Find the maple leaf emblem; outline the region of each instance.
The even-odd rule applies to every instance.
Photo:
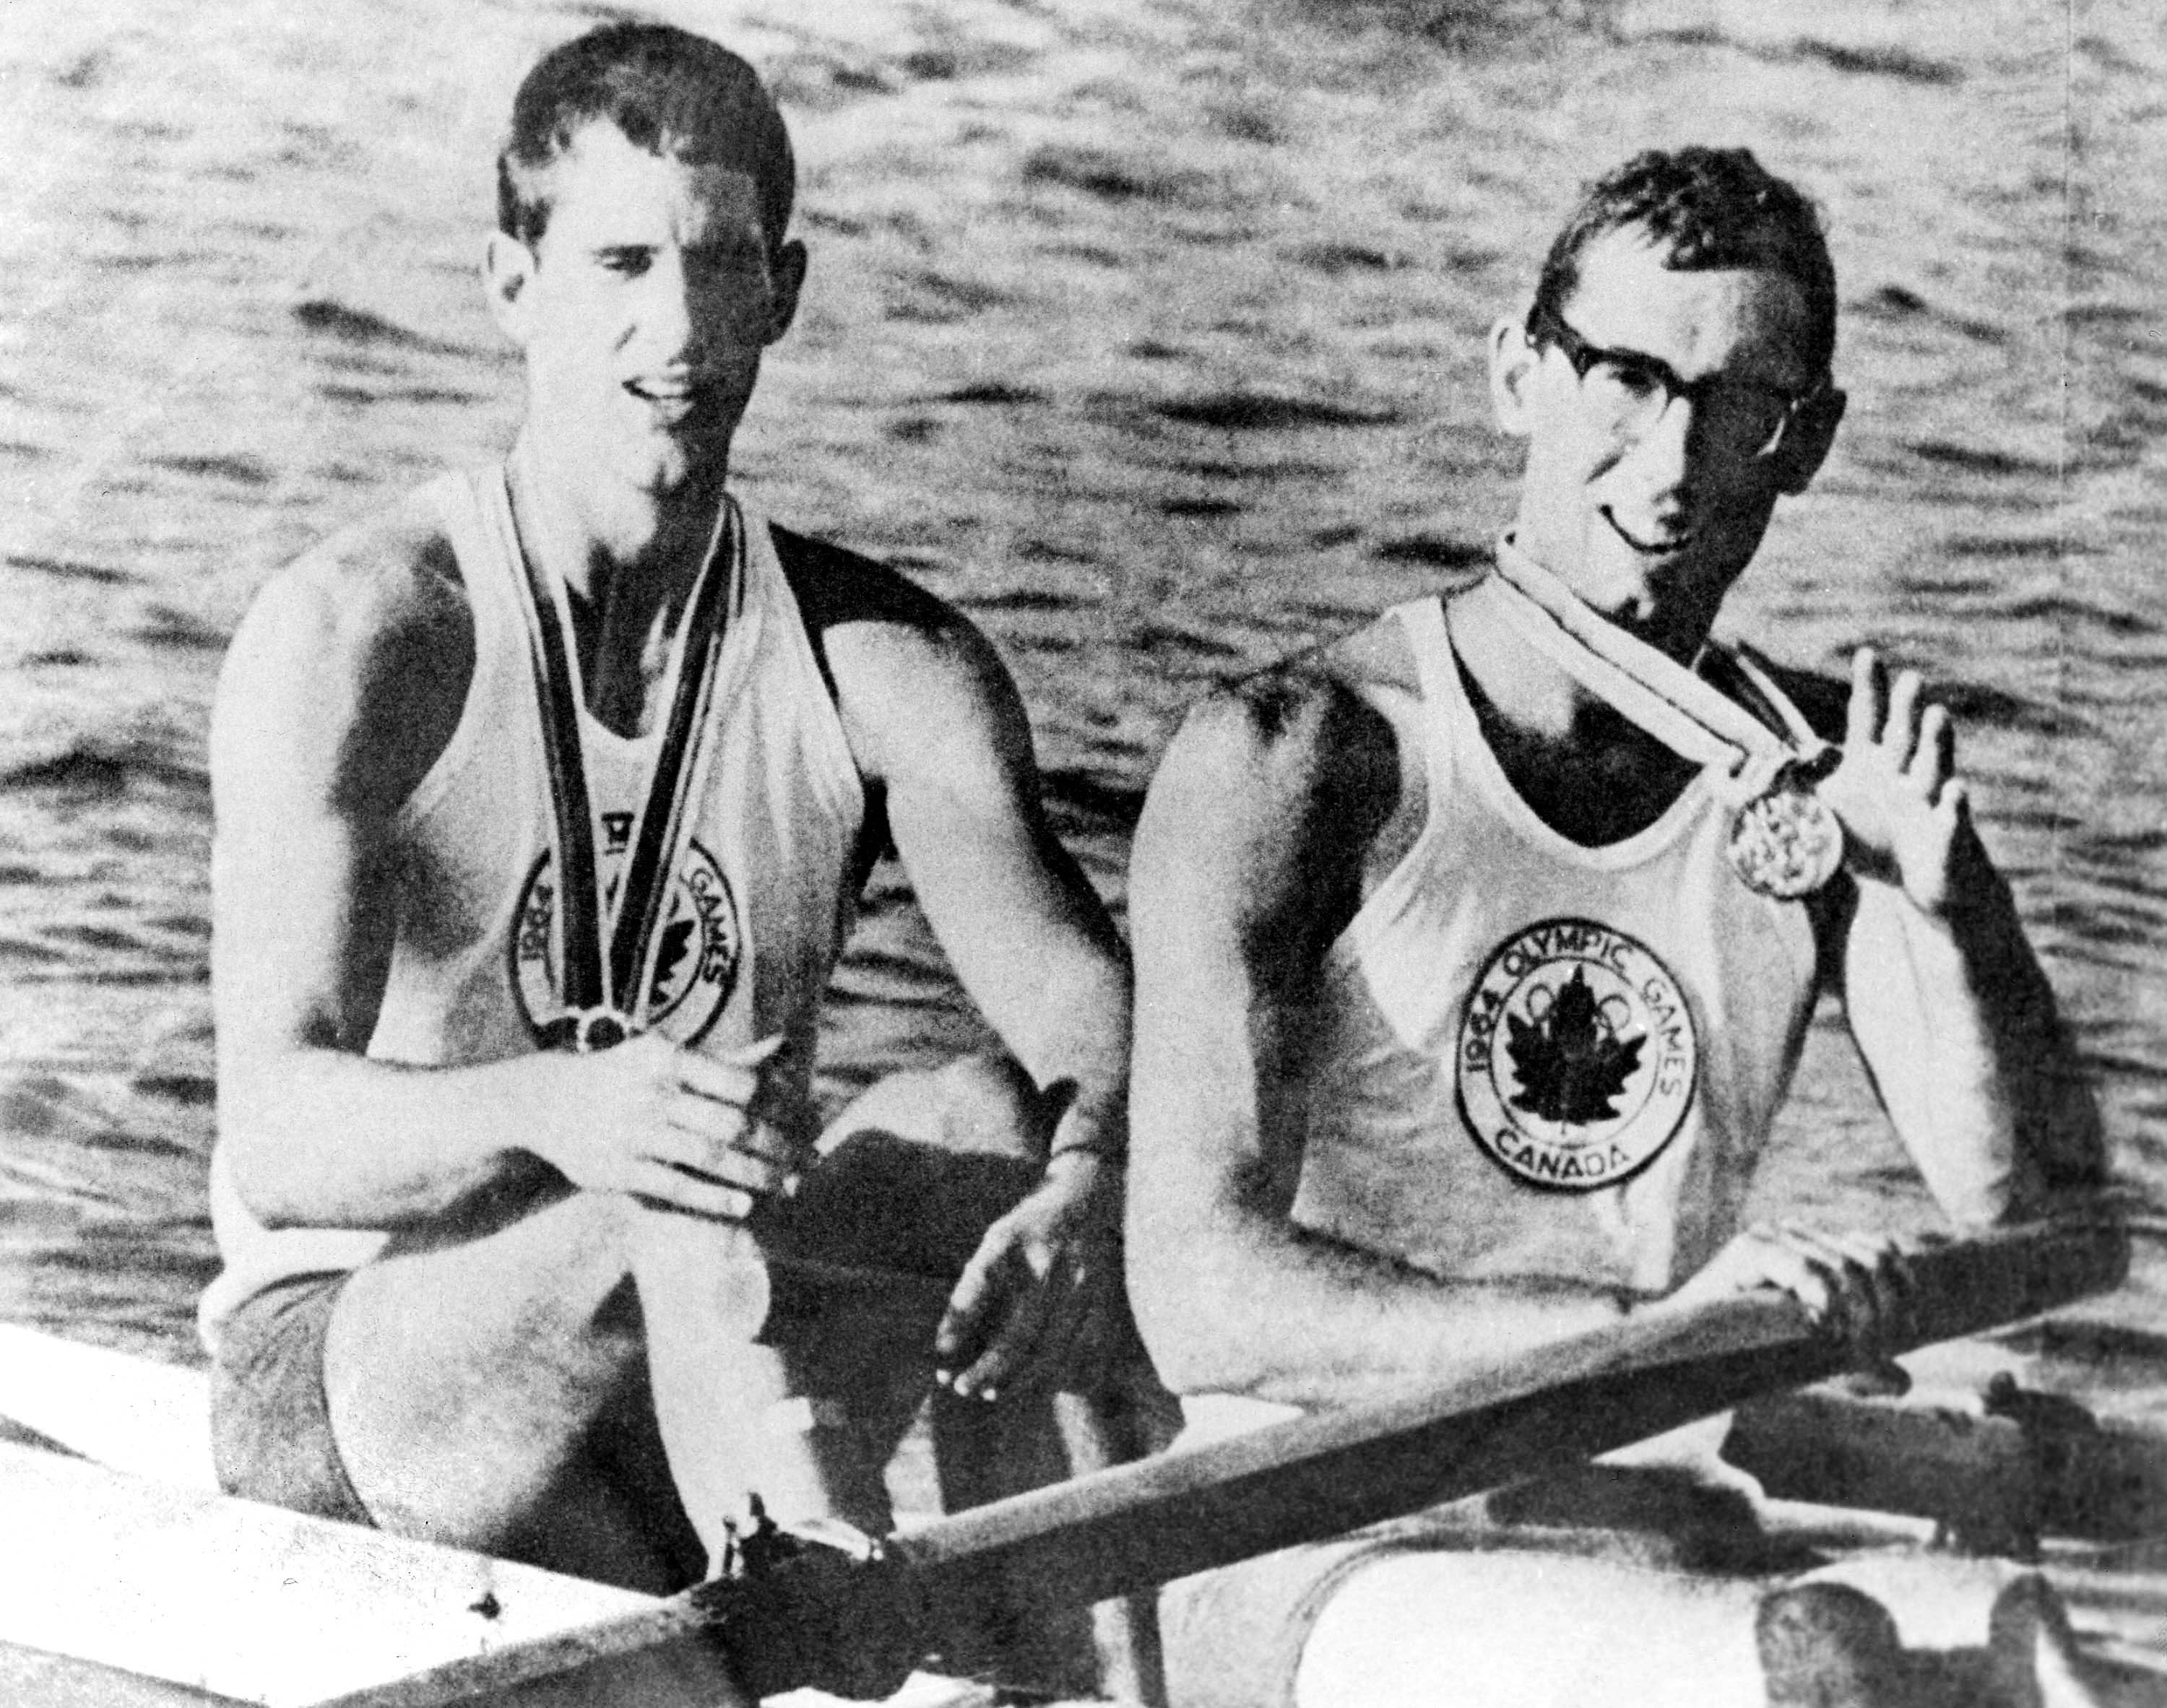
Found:
[[[1511,1099],[1513,1105],[1544,1120],[1566,1124],[1585,1124],[1615,1118],[1614,1101],[1637,1066],[1646,1035],[1618,1038],[1606,1023],[1582,968],[1576,966],[1570,980],[1557,989],[1549,1010],[1532,1023],[1508,1013],[1507,1049],[1523,1090]]]
[[[697,922],[687,917],[666,927],[655,957],[654,975],[647,995],[647,1005],[651,1007],[660,1004],[666,996],[675,969],[688,950]]]

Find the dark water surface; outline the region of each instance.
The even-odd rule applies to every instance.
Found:
[[[2167,1195],[2167,1007],[2155,970],[2167,942],[2167,598],[2157,579],[2167,339],[2154,277],[2167,249],[2167,34],[2143,7],[1955,0],[1462,5],[1283,0],[1012,0],[821,7],[776,3],[665,8],[744,48],[777,82],[798,138],[813,282],[740,442],[748,485],[776,515],[903,564],[987,626],[1030,700],[1062,827],[1117,903],[1129,822],[1175,718],[1207,686],[1368,616],[1474,560],[1507,514],[1514,462],[1489,425],[1479,341],[1520,288],[1577,182],[1645,144],[1745,141],[1823,198],[1844,289],[1839,371],[1852,412],[1820,483],[1784,510],[1730,619],[1782,658],[1836,669],[1868,637],[1929,673],[1961,715],[1963,763],[2110,1109],[2124,1178],[2148,1208]],[[193,1298],[213,1266],[202,1182],[212,1123],[204,725],[221,647],[252,593],[278,563],[440,468],[501,448],[517,420],[517,377],[474,284],[496,125],[532,55],[605,12],[594,5],[17,1],[0,35],[0,1316],[188,1360]],[[1763,1183],[1767,1208],[1916,1226],[1931,1218],[1831,1020],[1823,1023]],[[885,873],[833,1005],[831,1093],[971,1035],[901,890]],[[2162,1266],[2148,1245],[2138,1282],[2042,1354],[2046,1378],[2167,1420],[2167,1330],[2155,1335]]]

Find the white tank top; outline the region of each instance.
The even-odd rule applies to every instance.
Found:
[[[702,796],[672,879],[647,1011],[662,1032],[681,1043],[718,1051],[780,1032],[789,1039],[771,1084],[774,1118],[813,1135],[811,1080],[819,1000],[855,916],[855,861],[866,803],[856,768],[765,521],[749,510],[743,605],[727,632],[716,683],[711,759]],[[538,1029],[564,1012],[554,940],[551,822],[538,701],[518,588],[519,549],[501,470],[493,468],[442,479],[427,489],[456,554],[474,616],[475,666],[458,726],[395,820],[400,916],[388,978],[368,1055],[417,1066],[484,1064],[534,1050]],[[226,1313],[262,1288],[293,1275],[354,1268],[381,1251],[386,1235],[343,1229],[268,1229],[241,1203],[221,1150],[214,1150],[210,1191],[213,1225],[225,1268],[206,1293],[199,1314],[209,1340]],[[615,736],[580,707],[580,734],[589,791],[606,829],[596,853],[606,884],[621,867],[660,731],[635,740]]]
[[[1427,817],[1412,849],[1369,896],[1327,954],[1311,1051],[1306,1151],[1293,1215],[1304,1226],[1448,1277],[1554,1277],[1659,1295],[1686,1279],[1735,1230],[1753,1164],[1796,1066],[1817,991],[1815,944],[1804,908],[1749,893],[1725,859],[1729,814],[1699,778],[1653,824],[1624,841],[1591,849],[1546,826],[1512,786],[1477,727],[1438,599],[1395,609],[1417,664]]]

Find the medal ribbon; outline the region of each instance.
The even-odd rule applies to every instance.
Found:
[[[673,646],[669,673],[673,680],[670,708],[631,835],[630,852],[612,906],[603,895],[596,849],[595,817],[586,781],[579,713],[584,695],[575,653],[568,645],[569,613],[562,588],[517,548],[552,807],[552,851],[560,885],[557,915],[564,999],[571,1013],[545,1029],[544,1047],[597,1047],[633,1032],[653,970],[670,878],[683,848],[713,743],[707,740],[725,634],[742,608],[747,560],[744,524],[734,500],[725,497]],[[597,1017],[615,1018],[615,1036],[591,1039],[585,1028]],[[715,565],[727,550],[728,568],[718,574]]]
[[[1505,596],[1501,608],[1523,637],[1571,676],[1646,732],[1709,773],[1719,793],[1735,807],[1762,795],[1788,764],[1819,760],[1826,746],[1794,719],[1778,712],[1790,736],[1774,730],[1700,675],[1604,618],[1581,600],[1563,582],[1507,541],[1501,541],[1496,553],[1496,584]],[[1754,699],[1777,709],[1760,674],[1742,662],[1740,671]]]

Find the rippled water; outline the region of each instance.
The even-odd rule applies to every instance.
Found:
[[[951,0],[921,6],[775,4],[661,8],[744,47],[776,80],[798,137],[813,283],[740,443],[746,480],[774,513],[905,565],[988,627],[1030,700],[1062,828],[1117,903],[1128,828],[1155,756],[1184,706],[1209,685],[1365,618],[1475,559],[1508,511],[1513,462],[1488,426],[1479,338],[1519,288],[1577,182],[1645,144],[1746,141],[1823,199],[1845,288],[1839,373],[1853,407],[1822,480],[1783,512],[1731,618],[1783,658],[1835,669],[1868,637],[1930,672],[1958,712],[1989,827],[2101,1086],[2127,1182],[2148,1206],[2167,1194],[2167,1007],[2154,970],[2167,942],[2167,756],[2159,542],[2167,338],[2153,276],[2167,249],[2167,38],[2138,6],[1998,0],[1449,3],[1447,0]],[[188,1359],[192,1298],[213,1265],[201,1189],[211,1125],[204,728],[220,648],[252,591],[278,563],[448,463],[492,454],[515,424],[517,382],[474,283],[495,130],[524,66],[604,8],[406,1],[16,3],[0,48],[0,1315]],[[1915,1224],[1926,1212],[1833,1024],[1821,1026],[1763,1188],[1767,1204]],[[971,1035],[898,882],[885,872],[833,1004],[831,1092]],[[2167,1339],[2154,1335],[2162,1269],[2148,1251],[2138,1284],[2046,1346],[2056,1380],[2167,1418]]]

